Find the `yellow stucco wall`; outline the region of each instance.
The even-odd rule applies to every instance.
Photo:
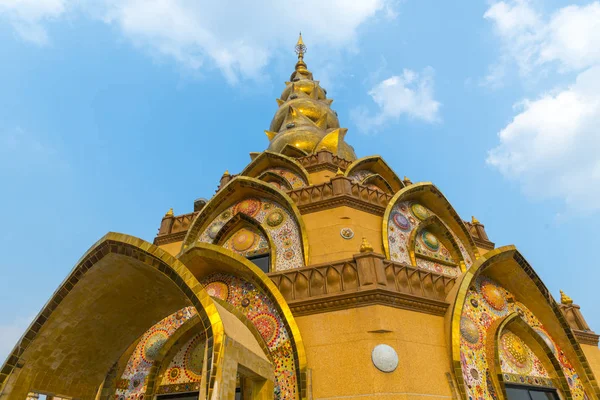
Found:
[[[158,246],[162,249],[166,251],[170,254],[174,256],[175,256],[180,252],[182,244],[182,241],[178,242],[175,242],[162,245]]]
[[[316,185],[327,182],[330,182],[331,178],[335,177],[336,173],[329,170],[321,170],[323,171],[318,171],[310,173],[309,175],[311,182],[312,185]]]
[[[581,347],[595,376],[597,381],[600,380],[600,349],[596,346],[581,344]]]
[[[303,215],[308,237],[310,249],[310,264],[317,264],[350,258],[355,254],[359,253],[361,242],[363,235],[372,244],[374,252],[383,254],[381,232],[382,218],[373,214],[344,206]],[[354,232],[354,237],[350,239],[344,239],[339,232],[346,227],[351,228]]]
[[[377,305],[339,311],[296,317],[302,335],[306,351],[308,366],[312,371],[313,398],[317,400],[334,399],[356,400],[379,399],[451,399],[451,389],[446,376],[450,366],[444,335],[444,322],[443,317]],[[399,364],[396,370],[390,373],[381,372],[371,362],[371,352],[377,344],[387,344],[395,349],[399,358]],[[391,331],[384,333],[373,333],[382,330]]]

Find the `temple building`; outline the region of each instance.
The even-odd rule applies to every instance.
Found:
[[[299,37],[295,69],[277,101],[278,107],[266,133],[270,142],[266,151],[250,154],[251,161],[239,174],[224,173],[212,198],[193,201],[193,212],[176,216],[172,209],[163,216],[153,243],[121,233],[107,233],[84,254],[29,327],[0,370],[0,400],[69,399],[101,400],[236,399],[334,400],[541,399],[600,399],[600,353],[597,335],[588,326],[579,307],[563,292],[557,301],[515,245],[496,247],[477,218],[465,222],[434,184],[402,178],[379,156],[357,158],[327,94],[304,63],[306,48]]]

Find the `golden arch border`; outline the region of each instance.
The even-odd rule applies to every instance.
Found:
[[[380,165],[390,176],[398,188],[395,189],[391,187],[393,194],[396,190],[400,190],[405,187],[405,185],[398,176],[389,165],[385,162],[381,156],[377,155],[372,155],[374,156],[369,156],[358,159],[351,163],[346,169],[344,174],[347,178],[357,168],[364,164],[372,162]],[[384,177],[383,177],[386,182],[391,186],[392,184]]]
[[[298,208],[290,197],[284,192],[255,178],[241,176],[237,176],[230,181],[213,196],[193,220],[183,241],[178,257],[197,241],[200,235],[212,221],[211,216],[224,209],[236,201],[244,199],[244,195],[236,195],[235,190],[236,186],[245,187],[255,191],[265,193],[269,196],[277,198],[284,204],[279,204],[291,211],[294,216],[300,232],[305,266],[309,265],[309,244],[306,228],[300,212]],[[222,204],[227,204],[227,206],[222,206]]]
[[[180,288],[182,293],[196,309],[203,327],[207,333],[207,339],[212,341],[212,352],[209,356],[213,368],[207,372],[211,375],[207,379],[208,383],[207,398],[211,398],[215,385],[215,381],[219,376],[218,370],[221,363],[225,332],[224,327],[217,309],[209,295],[191,273],[185,265],[163,250],[156,246],[139,238],[121,233],[109,232],[88,249],[65,279],[28,328],[13,350],[0,370],[0,393],[19,361],[21,356],[37,337],[37,334],[60,303],[95,264],[108,254],[118,254],[137,259],[165,276]],[[136,258],[131,254],[136,251],[142,253]]]
[[[544,284],[529,264],[519,252],[514,245],[507,245],[488,252],[481,256],[463,275],[456,293],[456,297],[447,314],[449,318],[447,332],[451,364],[451,373],[457,383],[458,390],[462,398],[466,400],[460,355],[460,320],[469,288],[477,277],[486,269],[496,263],[512,258],[530,278],[545,296],[547,303],[552,310],[573,349],[579,363],[584,374],[579,376],[585,379],[584,386],[589,387],[596,397],[600,400],[600,389],[585,356],[568,323],[554,300],[550,296]]]
[[[311,185],[310,175],[308,172],[298,161],[291,157],[281,154],[269,151],[265,151],[261,153],[249,163],[239,175],[254,178],[258,178],[252,173],[254,168],[258,168],[260,163],[264,160],[267,164],[264,169],[259,169],[262,174],[270,167],[273,167],[269,159],[275,159],[287,165],[292,170],[301,174],[303,179],[307,185]]]
[[[415,193],[426,191],[436,194],[445,205],[450,214],[459,225],[468,245],[467,250],[469,254],[473,259],[473,262],[480,257],[479,252],[470,233],[459,216],[444,195],[430,182],[422,182],[407,186],[396,193],[389,202],[383,215],[382,228],[382,238],[384,251],[387,258],[390,259],[390,252],[388,240],[389,217],[395,205],[406,196]]]
[[[270,278],[259,268],[247,259],[231,251],[216,245],[202,242],[197,242],[192,246],[187,248],[179,257],[184,263],[193,258],[194,258],[193,252],[198,252],[198,257],[210,260],[215,260],[228,265],[238,272],[242,278],[247,279],[249,274],[251,280],[267,293],[279,310],[284,318],[284,323],[290,334],[294,351],[297,375],[297,380],[300,392],[300,399],[307,399],[306,391],[307,389],[306,383],[307,361],[303,342],[299,328],[287,303],[283,296]]]
[[[500,338],[504,331],[515,325],[533,340],[535,340],[536,345],[540,346],[544,354],[542,359],[545,357],[552,367],[551,371],[557,375],[553,380],[557,389],[561,390],[565,400],[572,400],[573,397],[563,370],[558,360],[549,347],[543,340],[517,313],[513,312],[498,320],[493,323],[488,332],[486,347],[486,355],[488,360],[493,360],[492,365],[489,365],[491,380],[496,392],[502,393],[504,398],[507,398],[506,389],[502,371],[499,352],[500,350]],[[538,357],[540,356],[532,349]]]
[[[463,256],[457,243],[450,231],[443,222],[437,215],[433,215],[420,222],[411,232],[408,239],[408,246],[410,259],[413,266],[417,267],[415,247],[416,237],[419,232],[431,226],[435,226],[438,229],[445,232],[444,237],[451,245],[453,254],[459,261],[458,266],[462,272],[466,272],[466,265],[463,259]]]

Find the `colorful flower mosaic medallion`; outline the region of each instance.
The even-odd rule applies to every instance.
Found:
[[[411,229],[411,224],[407,217],[403,214],[397,212],[392,215],[392,219],[395,225],[399,228],[404,231],[410,231]]]
[[[489,362],[496,362],[488,359],[488,347],[480,345],[489,341],[488,332],[492,325],[496,326],[500,319],[512,313],[517,313],[544,341],[557,356],[558,362],[566,378],[574,399],[583,399],[583,386],[576,371],[537,318],[525,305],[517,301],[512,294],[488,277],[480,276],[468,290],[460,322],[460,358],[467,399],[498,399],[493,387],[489,372]],[[502,332],[496,349],[500,362],[502,375],[504,382],[538,386],[553,387],[553,381],[541,360],[519,335],[509,329]],[[474,369],[479,374],[474,374]]]
[[[202,375],[203,363],[204,359],[205,345],[204,341],[198,336],[196,336],[187,348],[185,354],[185,372],[189,379],[193,381],[200,380]]]
[[[350,228],[342,228],[340,232],[341,237],[348,240],[353,238],[354,237],[354,233],[352,229]]]
[[[261,313],[256,316],[252,319],[252,323],[255,325],[268,346],[272,344],[277,337],[279,333],[279,325],[277,319],[273,315],[266,313]]]
[[[279,210],[275,210],[268,214],[266,218],[267,224],[271,227],[276,227],[282,224],[283,223],[285,218],[283,213]]]
[[[258,240],[257,235],[253,232],[247,229],[240,229],[233,235],[231,240],[233,248],[238,252],[242,252],[247,250],[252,247],[257,240]]]
[[[229,294],[229,290],[228,286],[225,282],[217,281],[213,281],[205,286],[205,289],[209,296],[218,298],[225,301],[227,300]]]
[[[257,198],[248,198],[243,200],[236,205],[233,210],[234,214],[242,213],[249,216],[253,217],[260,211],[261,207],[261,201]]]
[[[153,334],[146,339],[144,346],[144,350],[142,354],[145,361],[149,362],[153,362],[158,354],[163,345],[167,340],[169,336],[168,332],[165,330],[156,330]]]
[[[422,204],[415,203],[411,205],[411,210],[414,216],[420,220],[424,220],[428,218],[430,215],[428,209],[421,205]]]
[[[434,234],[424,229],[421,233],[421,237],[423,241],[424,244],[432,251],[436,252],[438,251],[440,247],[440,243],[437,238]]]
[[[160,393],[172,393],[189,391],[189,388],[195,386],[193,384],[201,381],[203,371],[206,341],[203,334],[196,334],[185,342],[178,348],[174,349],[175,353],[172,357],[163,375],[158,391]]]

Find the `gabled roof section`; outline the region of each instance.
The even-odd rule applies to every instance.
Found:
[[[379,174],[390,186],[394,194],[406,186],[404,184],[400,179],[384,160],[377,155],[361,158],[355,161],[346,169],[345,176],[349,177],[354,172],[361,170],[367,170],[371,171],[375,174]]]
[[[257,178],[266,170],[273,167],[280,167],[288,169],[300,175],[304,179],[307,184],[310,184],[309,174],[307,170],[296,160],[283,154],[280,154],[268,151],[264,151],[253,160],[240,174],[241,176],[245,176],[253,178]]]

